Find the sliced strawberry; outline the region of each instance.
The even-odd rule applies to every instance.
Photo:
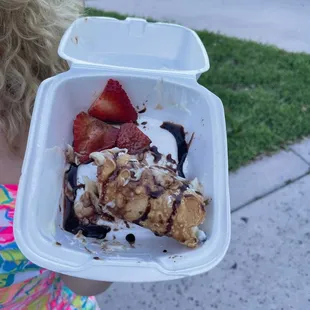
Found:
[[[89,154],[96,151],[107,149],[115,147],[119,131],[120,130],[93,117],[84,112],[80,112],[74,121],[73,132],[74,136],[74,140],[73,144],[74,150],[78,155],[80,162],[83,163],[89,161]]]
[[[119,82],[110,78],[103,92],[102,93],[91,106],[88,112],[92,116],[97,118],[103,121],[110,122],[122,123],[129,122],[134,122],[138,119],[138,115],[126,93]]]
[[[139,153],[148,148],[151,142],[152,142],[135,124],[131,123],[126,123],[121,126],[120,129],[119,135],[116,144],[116,146],[120,148],[124,148],[128,149],[128,153],[133,155]]]

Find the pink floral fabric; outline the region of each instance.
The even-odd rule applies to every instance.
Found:
[[[18,188],[17,185],[0,185],[0,309],[16,310],[23,309],[52,309],[61,310],[82,309],[91,310],[99,308],[94,297],[84,297],[75,295],[71,290],[64,285],[59,276],[54,273],[39,267],[27,260],[19,250],[14,240],[13,229],[13,222],[15,206],[15,202]]]

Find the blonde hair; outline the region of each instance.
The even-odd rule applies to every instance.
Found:
[[[67,69],[67,64],[57,56],[57,50],[59,42],[65,30],[81,12],[82,6],[82,0],[0,0],[0,128],[5,134],[10,146],[12,146],[22,131],[27,130],[31,117],[35,97],[38,86],[43,80]]]

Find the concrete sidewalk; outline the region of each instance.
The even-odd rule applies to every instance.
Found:
[[[221,0],[107,0],[86,0],[86,6],[93,7],[110,11],[116,11],[125,14],[147,17],[151,17],[158,20],[172,20],[195,29],[205,29],[217,32],[218,31],[227,35],[267,43],[273,44],[290,51],[299,51],[310,52],[310,1],[304,0]]]

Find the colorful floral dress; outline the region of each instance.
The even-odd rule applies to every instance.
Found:
[[[54,309],[58,310],[85,309],[100,309],[97,305],[96,301],[94,297],[83,297],[75,295],[71,290],[64,285],[59,276],[52,272],[41,268],[28,261],[19,250],[14,240],[13,229],[13,220],[17,190],[17,185],[0,185],[0,309],[16,310],[25,309]]]

